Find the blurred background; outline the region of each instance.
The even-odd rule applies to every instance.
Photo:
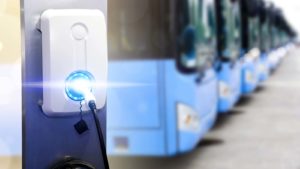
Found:
[[[0,168],[9,169],[21,168],[22,148],[22,116],[21,93],[21,35],[20,12],[20,0],[0,0],[0,70],[0,118]]]
[[[271,2],[275,2],[273,3],[277,5],[275,6],[281,7],[289,21],[297,31],[298,33],[300,29],[300,23],[297,17],[299,15],[300,3],[300,2],[296,1],[288,0],[283,1],[281,0],[271,0]]]

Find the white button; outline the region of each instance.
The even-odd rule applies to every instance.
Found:
[[[72,29],[72,34],[73,38],[77,40],[81,40],[85,39],[88,35],[88,30],[86,26],[80,23],[76,23],[78,24],[73,25],[71,29]]]

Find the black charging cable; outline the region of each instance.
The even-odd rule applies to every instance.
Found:
[[[110,169],[107,156],[105,140],[103,134],[101,127],[100,121],[98,116],[97,113],[98,112],[96,104],[94,100],[90,100],[89,102],[88,100],[88,106],[90,109],[93,115],[93,117],[95,124],[99,142],[100,143],[100,147],[103,160],[104,169]],[[49,169],[97,169],[93,167],[93,166],[86,162],[81,160],[70,157],[64,157],[66,158],[57,163]],[[88,130],[87,124],[86,123],[83,119],[82,114],[82,103],[80,103],[80,112],[81,120],[74,126],[78,133],[81,134]]]
[[[109,166],[108,157],[107,159],[106,145],[104,140],[105,140],[103,135],[101,127],[99,118],[97,114],[97,108],[96,104],[94,100],[92,100],[88,102],[88,105],[93,115],[94,121],[95,123],[98,136],[98,138],[100,145],[103,161],[105,169],[109,169],[110,168]]]

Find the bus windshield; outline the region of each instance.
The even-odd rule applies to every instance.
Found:
[[[214,1],[212,0],[188,0],[188,18],[189,22],[187,24],[185,29],[192,27],[194,31],[195,37],[194,44],[194,50],[191,54],[187,55],[187,53],[182,53],[181,56],[183,58],[187,57],[190,60],[194,60],[194,66],[197,68],[201,68],[207,64],[207,62],[213,61],[215,56],[216,44],[216,21]],[[181,58],[182,62],[187,59],[182,59]],[[187,65],[190,67],[192,65]]]
[[[108,25],[109,49],[110,59],[148,59],[157,59],[166,57],[170,55],[171,49],[169,22],[170,16],[170,4],[168,1],[154,0],[110,0],[108,6]]]
[[[216,44],[215,35],[216,26],[215,21],[214,0],[121,0],[110,0],[108,6],[108,26],[109,48],[109,59],[114,60],[132,60],[155,59],[173,58],[181,55],[180,39],[185,29],[191,26],[195,28],[196,40],[195,44],[196,48],[195,55],[196,60],[203,64],[209,57],[213,58]]]
[[[248,31],[249,29],[248,35],[249,33],[249,45],[250,49],[253,48],[258,48],[259,46],[259,19],[258,17],[254,17],[249,19],[249,27]]]
[[[239,5],[237,2],[233,2],[229,0],[220,1],[218,12],[219,12],[219,14],[218,19],[221,25],[218,29],[219,35],[219,55],[226,59],[232,60],[236,60],[239,56],[240,55],[241,41],[241,31],[240,24],[241,26],[240,13]]]
[[[232,44],[232,48],[231,48],[233,52],[232,57],[235,59],[239,58],[241,49],[241,23],[240,8],[238,3],[236,2],[233,7],[233,11],[232,9],[233,15],[233,26],[232,39],[233,43]]]
[[[204,31],[204,35],[202,38],[200,43],[203,43],[204,45],[208,50],[207,57],[208,57],[212,60],[215,56],[216,46],[217,39],[216,38],[216,28],[217,30],[216,17],[215,6],[214,1],[210,0],[208,0],[203,6],[203,18],[202,16]],[[205,57],[205,56],[206,55],[202,56],[203,57]]]
[[[261,21],[260,26],[260,46],[262,51],[265,52],[270,50],[271,45],[271,41],[270,36],[271,38],[271,34],[270,31],[271,33],[270,24],[268,18],[265,18],[265,19]]]

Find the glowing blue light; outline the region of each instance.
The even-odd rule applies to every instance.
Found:
[[[65,91],[67,95],[71,100],[78,101],[83,101],[85,98],[85,96],[84,96],[86,92],[90,92],[92,91],[94,78],[91,73],[90,73],[86,71],[78,71],[71,73],[66,80]]]

